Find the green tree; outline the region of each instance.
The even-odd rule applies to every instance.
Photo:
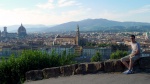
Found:
[[[0,84],[21,84],[18,82],[22,82],[25,81],[25,74],[27,71],[34,70],[40,70],[44,68],[51,67],[56,67],[60,66],[67,65],[75,63],[73,59],[75,58],[75,55],[73,54],[67,54],[66,56],[66,51],[63,52],[62,55],[59,56],[53,49],[51,53],[51,54],[46,53],[48,52],[43,52],[36,50],[25,50],[19,55],[21,56],[16,57],[13,55],[8,58],[9,59],[2,58],[1,62],[0,63]]]
[[[117,50],[117,51],[112,53],[110,57],[110,59],[119,59],[127,55],[128,55],[127,51],[125,51]]]
[[[102,60],[102,56],[99,52],[95,52],[97,53],[91,58],[91,62],[97,62]]]

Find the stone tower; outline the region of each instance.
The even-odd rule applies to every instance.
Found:
[[[80,45],[80,36],[79,25],[77,25],[76,36],[76,45]]]
[[[3,37],[7,37],[7,27],[5,25],[3,33]]]

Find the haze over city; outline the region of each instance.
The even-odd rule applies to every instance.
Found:
[[[59,24],[71,21],[77,21],[90,18],[96,19],[94,18],[103,18],[111,20],[120,21],[127,21],[146,22],[150,22],[150,16],[149,18],[150,8],[150,1],[146,0],[147,1],[137,0],[0,0],[0,24],[1,22],[0,26],[19,25],[22,23],[25,24],[35,24],[52,25]]]

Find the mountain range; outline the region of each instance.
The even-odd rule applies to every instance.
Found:
[[[49,32],[54,31],[75,31],[77,27],[78,24],[80,28],[80,31],[145,31],[150,30],[150,23],[138,22],[123,22],[115,21],[104,19],[85,19],[87,20],[75,21],[69,22],[54,26],[47,29],[45,31]]]
[[[110,20],[104,19],[86,19],[84,20],[78,21],[74,21],[68,22],[61,24],[48,26],[42,25],[29,25],[23,24],[23,25],[26,29],[27,33],[30,32],[28,33],[35,32],[58,32],[71,31],[75,31],[77,27],[77,25],[79,25],[80,31],[104,31],[102,32],[106,31],[113,32],[111,31],[117,32],[128,31],[132,32],[130,31],[139,31],[141,32],[150,31],[150,23],[140,22],[122,22]],[[17,29],[21,26],[19,25],[11,25],[13,26],[8,26],[7,28],[8,32],[17,32]],[[3,31],[3,27],[0,27],[1,29],[1,31]]]

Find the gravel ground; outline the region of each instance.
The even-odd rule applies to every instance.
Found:
[[[150,84],[150,73],[140,73],[132,74],[128,75],[120,73],[97,73],[99,74],[94,74],[80,75],[76,75],[64,77],[51,78],[42,80],[36,81],[25,82],[24,84]]]

